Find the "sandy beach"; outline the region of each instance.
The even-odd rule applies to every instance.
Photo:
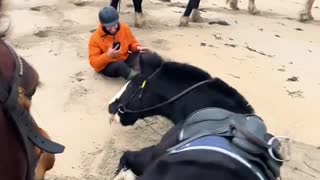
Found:
[[[130,0],[121,0],[120,20],[130,25],[134,34],[141,43],[165,57],[181,62],[195,65],[224,80],[243,94],[266,123],[270,132],[276,135],[286,135],[294,140],[293,151],[293,161],[284,168],[284,179],[320,179],[320,139],[318,109],[320,102],[320,81],[319,76],[320,58],[320,1],[316,0],[312,10],[315,20],[309,23],[301,23],[297,21],[298,13],[303,7],[304,1],[300,0],[266,1],[257,0],[256,4],[261,14],[254,16],[247,12],[247,0],[239,3],[240,11],[232,11],[223,0],[202,0],[200,4],[201,14],[205,19],[205,23],[190,23],[189,27],[177,27],[187,1],[175,0],[166,3],[155,0],[143,1],[146,28],[134,28],[134,11]],[[160,137],[142,121],[132,127],[122,127],[116,124],[110,125],[107,103],[125,83],[125,80],[105,78],[95,73],[88,63],[88,43],[91,33],[97,26],[99,9],[110,1],[92,0],[85,1],[69,0],[11,0],[6,2],[6,13],[11,17],[12,27],[7,39],[20,55],[27,59],[39,72],[42,84],[34,97],[32,109],[32,113],[38,124],[46,130],[54,140],[66,146],[65,152],[57,156],[56,166],[48,173],[48,179],[98,179],[112,179],[113,173],[122,151],[128,149],[139,149],[157,142]],[[148,118],[148,122],[164,134],[171,125],[160,117]],[[228,22],[228,26],[207,23],[218,19]]]

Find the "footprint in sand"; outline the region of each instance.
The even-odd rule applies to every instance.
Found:
[[[43,5],[41,6],[35,6],[30,8],[31,11],[35,11],[48,12],[52,12],[56,10],[56,7],[55,6],[51,6]]]
[[[292,97],[293,98],[304,98],[303,93],[303,92],[299,90],[295,91],[291,91],[287,90],[288,95]]]
[[[177,7],[182,8],[186,8],[186,4],[185,3],[177,2],[173,2],[175,3],[171,3],[167,6],[172,7]]]
[[[66,37],[69,35],[75,34],[73,29],[78,23],[69,19],[63,19],[61,20],[60,21],[59,26],[55,27],[51,26],[48,26],[40,30],[37,30],[33,35],[40,38],[45,38],[51,36],[57,36],[65,38]]]
[[[112,138],[106,142],[102,147],[98,147],[97,146],[96,151],[88,153],[84,152],[82,153],[83,155],[83,160],[80,166],[80,167],[85,173],[84,177],[88,178],[88,175],[93,174],[97,175],[104,179],[106,179],[114,174],[116,170],[119,160],[123,152],[118,148],[115,145],[115,140],[116,139]]]
[[[81,7],[86,6],[90,4],[90,2],[86,1],[79,1],[77,2],[73,2],[74,5],[77,6]]]
[[[69,77],[72,78],[72,83],[76,82],[74,81],[80,82],[86,79],[83,77],[85,73],[85,71],[81,71],[77,72],[74,76]]]
[[[88,88],[80,84],[72,84],[72,86],[69,90],[68,88],[69,93],[69,97],[67,99],[64,104],[64,109],[65,111],[69,111],[71,109],[79,108],[82,110],[83,107],[82,104],[85,103],[86,99],[88,93],[90,93],[90,89],[89,91]]]
[[[105,6],[105,1],[92,1],[78,0],[79,1],[69,2],[76,6],[80,7],[89,6],[93,6],[100,7]]]
[[[76,86],[72,88],[70,95],[72,98],[76,98],[76,99],[80,97],[82,97],[86,95],[87,95],[88,91],[89,90],[85,87],[80,85],[78,86]]]
[[[295,76],[288,78],[287,81],[296,82],[298,81],[299,77]]]
[[[63,19],[61,25],[61,26],[65,27],[69,27],[79,24],[78,22],[68,19]]]
[[[35,35],[37,37],[42,38],[49,37],[51,32],[51,30],[41,30],[37,31],[37,32],[32,35]]]
[[[153,41],[152,42],[153,46],[155,46],[157,48],[164,50],[170,50],[169,46],[168,48],[168,44],[169,42],[167,40],[163,39],[157,39]]]

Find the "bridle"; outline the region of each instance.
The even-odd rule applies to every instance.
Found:
[[[23,72],[23,63],[21,57],[17,55],[15,51],[11,47],[1,40],[1,44],[7,48],[15,58],[16,67],[14,73],[13,82],[10,87],[5,83],[1,83],[0,94],[0,102],[4,110],[8,115],[12,121],[19,133],[23,143],[25,150],[27,154],[28,166],[28,179],[34,179],[34,171],[38,160],[33,150],[35,146],[41,149],[41,150],[52,154],[61,153],[64,151],[64,146],[61,145],[43,137],[37,130],[37,129],[30,114],[19,104],[18,99],[19,94],[18,89]]]
[[[148,81],[149,81],[162,69],[163,65],[163,62],[160,67],[148,77],[144,80],[137,90],[131,95],[125,103],[121,104],[118,105],[118,107],[117,112],[121,114],[130,113],[140,113],[149,111],[157,109],[173,102],[178,100],[178,99],[182,97],[188,93],[201,86],[205,84],[211,83],[211,82],[215,81],[215,78],[204,80],[197,83],[184,90],[178,94],[166,101],[151,107],[146,108],[138,110],[135,110],[127,109],[126,106],[130,101],[133,98],[140,92],[141,92],[139,96],[140,102],[143,94],[143,91]]]

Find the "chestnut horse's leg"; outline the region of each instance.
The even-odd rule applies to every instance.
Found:
[[[35,180],[44,180],[45,175],[46,171],[50,170],[54,165],[55,161],[55,155],[53,154],[51,154],[44,152],[42,154],[39,148],[35,148],[35,152],[37,157],[41,156],[40,157],[38,163],[35,170]],[[48,136],[47,132],[40,128],[38,128],[40,134],[49,139],[50,139],[49,134]]]

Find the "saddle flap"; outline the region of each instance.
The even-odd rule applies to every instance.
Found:
[[[258,117],[254,115],[247,115],[244,119],[246,120],[244,121],[239,121],[239,119],[233,119],[230,121],[231,125],[235,130],[234,129],[234,134],[235,136],[232,141],[235,144],[246,151],[247,151],[254,154],[258,154],[264,152],[265,152],[265,150],[269,148],[269,146],[265,138],[267,133],[267,130],[265,125],[262,120]]]
[[[180,133],[179,140],[182,141],[198,135],[200,131],[202,133],[215,134],[223,134],[229,132],[230,128],[230,117],[233,116],[233,113],[229,111],[217,108],[205,108],[197,111],[191,114],[186,120],[184,124]]]

